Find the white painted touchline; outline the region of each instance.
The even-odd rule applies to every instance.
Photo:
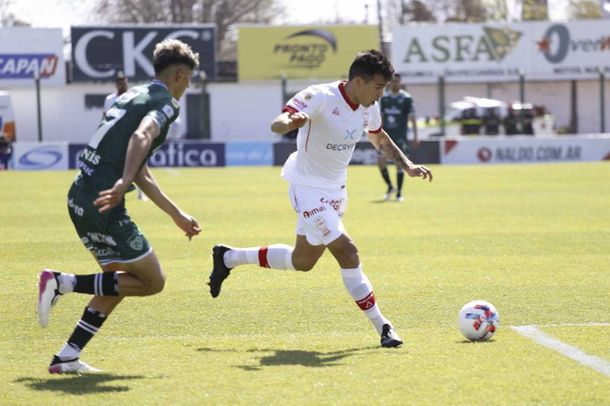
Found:
[[[511,326],[511,328],[519,334],[532,340],[546,347],[554,350],[565,356],[574,360],[605,375],[610,377],[610,362],[598,357],[587,354],[578,348],[567,344],[551,336],[544,333],[537,328],[537,326],[532,325],[528,326]]]

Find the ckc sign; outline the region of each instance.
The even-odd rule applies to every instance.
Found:
[[[147,80],[155,76],[152,62],[153,49],[157,43],[168,38],[178,39],[190,45],[194,52],[199,52],[200,64],[199,69],[205,71],[207,78],[212,81],[215,77],[215,27],[210,25],[164,26],[140,26],[100,27],[71,27],[73,74],[73,81],[113,81],[118,70],[122,70],[128,78],[136,81]]]

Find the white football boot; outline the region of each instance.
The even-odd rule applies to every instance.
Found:
[[[61,295],[58,290],[58,282],[53,271],[44,268],[39,275],[39,284],[38,305],[37,312],[40,325],[44,328],[48,325],[51,307],[55,305]]]

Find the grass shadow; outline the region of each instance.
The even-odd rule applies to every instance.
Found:
[[[144,376],[136,375],[118,375],[106,373],[98,373],[94,374],[72,375],[64,375],[57,377],[45,379],[39,378],[27,377],[19,378],[13,382],[19,383],[37,391],[43,391],[60,392],[66,394],[81,395],[93,393],[101,393],[124,392],[131,390],[128,386],[124,385],[107,384],[114,381],[122,381],[140,379],[144,379]]]
[[[263,355],[258,358],[258,365],[238,365],[237,368],[249,371],[255,371],[260,370],[264,367],[296,365],[313,368],[319,368],[336,366],[341,365],[340,361],[347,357],[368,352],[373,350],[377,351],[380,347],[374,346],[369,347],[357,348],[326,352],[298,350],[256,349],[246,350],[247,353],[272,353],[269,355]],[[212,352],[239,352],[234,350],[217,350],[207,347],[202,347],[197,351]]]
[[[458,344],[488,344],[493,343],[496,341],[494,339],[482,340],[473,340],[464,339],[460,340],[456,340],[455,343]]]

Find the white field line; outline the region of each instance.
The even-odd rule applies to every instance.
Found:
[[[174,169],[171,167],[165,167],[164,170],[170,174],[174,176],[179,176],[180,174],[180,172],[178,170]]]
[[[528,326],[511,326],[511,328],[519,334],[536,342],[546,347],[554,350],[567,357],[572,359],[609,377],[610,377],[610,362],[598,357],[587,354],[578,348],[567,344],[555,338],[540,331],[537,326],[530,325]],[[593,323],[585,325],[610,325],[607,323]],[[560,326],[564,326],[567,324],[561,324]]]

